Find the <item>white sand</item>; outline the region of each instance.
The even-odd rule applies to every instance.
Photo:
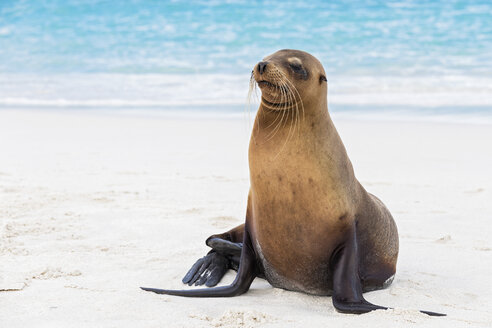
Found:
[[[397,310],[379,311],[359,316],[336,313],[329,297],[317,297],[271,288],[265,280],[257,279],[248,293],[240,297],[224,299],[190,299],[158,295],[141,291],[138,286],[182,288],[180,280],[194,261],[208,252],[203,240],[211,234],[224,231],[242,222],[249,182],[247,164],[248,124],[246,119],[193,119],[173,118],[157,113],[141,115],[120,112],[72,111],[16,111],[0,110],[0,327],[362,327],[492,327],[492,126],[358,121],[334,118],[360,181],[388,205],[399,227],[401,248],[396,279],[390,289],[364,294],[368,300],[377,304],[393,306]],[[448,313],[446,318],[433,318],[417,313],[416,308]],[[227,284],[235,277],[231,271],[222,282]]]

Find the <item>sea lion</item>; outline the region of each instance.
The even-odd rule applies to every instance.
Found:
[[[228,286],[191,290],[168,290],[149,288],[142,289],[162,294],[196,297],[226,297],[239,295],[247,291],[255,277],[262,276],[274,287],[318,295],[331,295],[334,307],[340,312],[357,314],[388,308],[368,303],[363,296],[363,292],[383,288],[391,283],[395,274],[399,247],[397,227],[389,211],[379,199],[365,190],[355,177],[353,167],[328,112],[327,103],[327,79],[322,64],[310,54],[296,50],[281,50],[265,58],[254,67],[251,81],[261,88],[261,103],[256,116],[249,147],[250,189],[248,197],[245,224],[219,235],[210,236],[205,243],[213,248],[208,255],[197,261],[182,280],[189,284],[215,286],[229,268],[237,269],[238,273],[233,283]],[[421,311],[430,315],[441,315],[433,312]]]

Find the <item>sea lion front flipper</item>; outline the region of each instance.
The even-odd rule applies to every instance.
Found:
[[[380,309],[389,309],[386,307],[379,306],[368,302],[363,298],[361,281],[358,273],[359,267],[358,248],[356,234],[356,227],[354,226],[349,233],[347,240],[336,253],[332,260],[333,272],[333,294],[332,298],[333,304],[337,311],[343,313],[361,314]]]
[[[235,279],[231,285],[204,289],[188,290],[168,290],[142,287],[140,288],[146,291],[151,291],[159,294],[163,294],[188,297],[227,297],[236,296],[245,293],[249,288],[254,279],[258,274],[259,270],[255,252],[247,229],[245,229],[244,234],[243,245],[240,260],[239,269]]]
[[[359,261],[358,248],[356,234],[356,226],[351,231],[348,239],[344,245],[342,245],[332,260],[333,272],[333,294],[332,298],[333,304],[337,311],[342,313],[361,314],[376,310],[385,310],[390,308],[373,304],[367,301],[363,298],[361,281],[358,273],[359,268],[358,265]],[[419,311],[430,316],[446,316],[446,314],[428,311],[424,311]]]

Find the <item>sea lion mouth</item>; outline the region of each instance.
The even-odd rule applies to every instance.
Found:
[[[288,94],[290,94],[289,88],[285,85],[278,85],[266,80],[257,81],[258,86],[264,91],[261,97],[261,101],[264,105],[270,109],[277,110],[283,110],[288,109],[296,105],[296,101],[286,99]],[[277,98],[280,102],[276,102]]]
[[[263,87],[266,86],[274,88],[279,86],[277,85],[265,80],[261,80],[257,82],[260,87]]]
[[[277,103],[271,102],[267,100],[262,96],[261,99],[262,103],[266,105],[271,108],[278,109],[286,109],[292,107],[294,104],[290,102]]]
[[[290,102],[285,99],[281,94],[286,94],[287,90],[286,86],[279,85],[263,79],[261,80],[255,81],[262,91],[261,102],[265,105],[271,109],[275,109],[276,110],[280,109],[284,109],[291,106]],[[274,102],[278,99],[283,102]],[[266,98],[270,98],[269,102]]]

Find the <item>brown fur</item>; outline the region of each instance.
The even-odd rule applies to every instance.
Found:
[[[256,81],[279,82],[278,71],[282,73],[298,91],[290,100],[302,101],[302,115],[285,114],[287,105],[276,109],[262,101],[257,115],[249,148],[249,161],[251,186],[248,203],[247,219],[255,251],[264,268],[267,279],[274,286],[316,294],[331,294],[332,284],[330,263],[338,247],[343,244],[349,232],[356,226],[359,251],[359,274],[365,290],[383,287],[384,282],[395,273],[398,250],[398,233],[391,215],[382,202],[366,192],[357,180],[343,144],[334,126],[327,109],[327,84],[322,79],[325,75],[324,69],[318,60],[305,52],[290,50],[281,50],[263,60],[268,64],[262,75],[256,68],[253,76]],[[259,84],[264,98],[270,104],[283,99],[277,89]],[[291,57],[298,58],[307,72],[307,80],[304,74],[296,74],[288,65]],[[295,110],[301,111],[299,103]],[[279,118],[283,113],[282,125]]]

